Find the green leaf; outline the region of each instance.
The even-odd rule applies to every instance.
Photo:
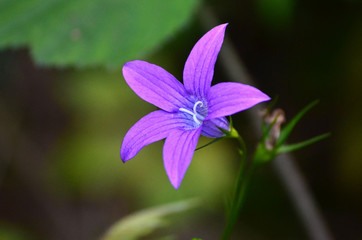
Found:
[[[318,100],[316,100],[314,101],[308,105],[303,109],[281,130],[280,135],[278,139],[276,144],[276,148],[279,148],[287,139],[289,135],[295,126],[304,115],[313,107],[320,101]]]
[[[279,154],[294,151],[302,148],[317,142],[322,140],[326,138],[330,135],[330,133],[326,133],[302,142],[294,144],[288,145],[284,145],[279,148],[278,147],[277,154]]]
[[[108,231],[102,239],[103,240],[134,240],[147,235],[151,233],[157,229],[162,227],[167,223],[165,217],[172,214],[184,211],[197,206],[199,201],[193,200],[187,200],[148,209],[141,211],[126,217],[121,220],[113,225]]]
[[[157,0],[139,0],[135,1],[125,0],[76,0],[72,1],[52,0],[28,0],[24,1],[0,0],[0,48],[29,46],[33,56],[38,63],[49,65],[66,66],[85,66],[94,65],[116,67],[127,61],[143,57],[168,39],[190,19],[199,0],[175,0],[171,1]]]

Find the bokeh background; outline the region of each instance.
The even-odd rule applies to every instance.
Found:
[[[77,1],[35,0],[22,1],[0,0],[0,239],[9,240],[38,239],[99,239],[117,220],[142,209],[184,199],[201,198],[203,203],[198,208],[177,214],[168,225],[143,239],[189,239],[196,237],[207,239],[218,239],[222,231],[225,196],[230,193],[239,163],[234,143],[225,139],[197,152],[179,190],[173,190],[164,171],[162,159],[162,141],[146,147],[132,160],[123,165],[119,157],[119,151],[123,136],[136,121],[156,108],[135,95],[123,80],[121,66],[127,61],[141,59],[162,66],[181,80],[184,63],[193,45],[208,29],[205,25],[205,5],[217,18],[219,23],[229,22],[226,35],[233,45],[251,77],[262,91],[271,96],[279,95],[277,106],[285,110],[288,119],[313,100],[319,99],[320,103],[304,117],[292,134],[290,142],[296,142],[327,132],[332,134],[328,139],[293,153],[330,231],[335,239],[362,239],[362,123],[362,2],[355,0],[312,1],[280,0],[209,1],[185,0],[166,1],[160,0]],[[246,204],[236,231],[235,239],[307,239],[308,235],[280,179],[270,163],[256,172],[247,197]],[[246,111],[235,115],[236,126],[244,137],[251,152],[260,136],[252,132]],[[229,80],[219,61],[215,70],[214,83]],[[199,144],[207,143],[210,139],[202,138]]]

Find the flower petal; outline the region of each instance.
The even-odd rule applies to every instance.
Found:
[[[210,88],[214,72],[214,66],[219,52],[223,42],[225,30],[227,24],[223,24],[213,28],[208,32],[196,43],[186,61],[183,74],[183,78],[185,87],[188,91],[196,96],[201,98],[205,98]]]
[[[190,130],[174,129],[168,136],[165,141],[163,152],[163,156],[165,169],[171,183],[176,190],[179,187],[187,169],[192,159],[193,154],[195,150],[199,136],[200,136],[201,128],[196,128],[198,129]]]
[[[186,91],[183,85],[175,77],[159,66],[143,61],[136,60],[126,63],[122,69],[124,78],[133,91],[141,98],[166,111],[173,112],[185,105],[186,97]]]
[[[208,115],[206,119],[218,118],[219,117],[231,115],[249,108],[261,102],[271,100],[268,96],[259,90],[251,86],[239,83],[226,82],[217,84],[211,87],[208,98]]]
[[[174,114],[166,112],[162,110],[158,110],[148,114],[141,119],[128,131],[123,140],[120,153],[122,161],[125,162],[132,158],[145,146],[151,143],[158,141],[167,137],[171,130],[184,126],[183,120],[178,114]]]
[[[203,124],[201,133],[202,135],[207,137],[216,138],[221,137],[225,135],[219,128],[222,128],[226,130],[229,130],[229,124],[226,118],[224,117],[220,117],[222,118],[216,118],[204,121]]]

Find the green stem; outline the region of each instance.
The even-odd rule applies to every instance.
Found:
[[[250,164],[250,166],[247,166],[246,159],[246,148],[245,144],[243,140],[236,130],[232,127],[229,137],[234,138],[238,141],[241,164],[238,174],[230,208],[228,209],[226,223],[224,231],[221,239],[226,240],[230,239],[233,229],[238,218],[244,202],[244,198],[246,190],[252,174],[256,166],[256,161],[253,160]]]

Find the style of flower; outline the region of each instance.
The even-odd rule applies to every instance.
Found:
[[[221,137],[225,134],[218,128],[229,130],[229,124],[225,117],[249,108],[259,103],[270,99],[267,95],[252,86],[231,82],[221,83],[211,86],[216,59],[222,45],[227,24],[223,24],[213,28],[202,37],[193,48],[185,64],[183,75],[183,85],[175,77],[159,66],[143,61],[136,60],[126,63],[123,68],[123,75],[128,85],[139,97],[161,109],[150,113],[138,121],[125,135],[120,151],[121,159],[125,162],[134,157],[146,145],[166,138],[163,149],[163,156],[165,169],[173,188],[178,189],[187,169],[191,162],[200,135],[214,138]]]

